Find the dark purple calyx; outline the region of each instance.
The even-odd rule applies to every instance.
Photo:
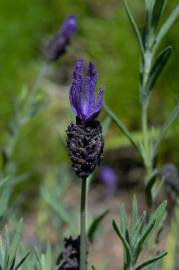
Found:
[[[73,75],[73,80],[69,96],[72,110],[76,117],[81,120],[82,123],[86,123],[91,121],[95,119],[101,111],[103,103],[103,89],[101,88],[98,93],[97,98],[95,92],[96,92],[97,76],[96,67],[91,62],[89,63],[86,77],[83,76],[83,60],[78,60],[75,67]]]
[[[80,268],[80,237],[78,237],[75,239],[74,239],[70,236],[69,238],[65,238],[64,241],[64,249],[62,253],[60,255],[57,261],[57,264],[61,266],[60,267],[56,269],[61,270],[79,270]]]
[[[50,61],[54,61],[59,59],[59,57],[63,55],[66,51],[66,49],[70,42],[71,37],[76,31],[77,33],[77,21],[75,16],[74,15],[70,15],[72,16],[67,17],[64,22],[60,30],[54,37],[49,44],[47,48],[47,52],[48,58]]]
[[[83,124],[78,123],[74,124],[73,123],[68,126],[67,133],[67,146],[69,150],[69,155],[71,159],[73,168],[77,176],[85,180],[94,171],[96,166],[100,164],[103,154],[104,143],[102,133],[102,129],[99,121],[93,120],[92,122],[88,122]]]

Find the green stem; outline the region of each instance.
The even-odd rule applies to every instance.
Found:
[[[37,91],[38,91],[38,89],[40,86],[43,80],[46,76],[49,66],[49,64],[50,63],[47,62],[43,63],[37,78],[34,83],[32,87],[28,102],[30,107],[31,105],[31,104],[35,96]]]
[[[87,243],[86,228],[87,210],[87,179],[85,178],[86,179],[82,179],[81,194],[81,202],[80,219],[80,270],[87,270]]]
[[[150,45],[151,42],[150,39],[147,39],[146,50],[144,54],[144,58],[142,64],[142,82],[141,86],[142,102],[142,120],[141,118],[142,124],[142,133],[143,141],[142,139],[143,147],[143,158],[144,164],[146,171],[146,175],[145,184],[150,178],[153,173],[153,161],[152,150],[153,152],[152,145],[150,136],[150,132],[148,124],[148,109],[150,98],[150,90],[152,89],[147,89],[148,80],[149,78],[153,60],[153,51],[151,46]],[[149,208],[151,208],[153,204],[152,197],[152,186],[150,190],[146,189],[146,200]]]

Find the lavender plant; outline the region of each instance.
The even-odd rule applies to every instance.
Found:
[[[129,140],[131,144],[139,154],[143,162],[146,172],[145,182],[144,184],[145,188],[146,200],[149,210],[140,218],[135,218],[138,216],[136,208],[133,204],[131,215],[131,223],[130,230],[127,220],[127,215],[122,207],[120,217],[121,221],[121,228],[119,228],[115,220],[113,222],[113,227],[123,244],[124,250],[124,269],[142,269],[151,264],[150,269],[156,269],[155,261],[160,259],[167,254],[166,253],[162,253],[137,265],[138,257],[143,249],[143,244],[148,240],[151,233],[155,235],[153,238],[152,245],[154,246],[159,233],[162,229],[165,215],[165,203],[161,204],[153,214],[156,198],[162,186],[161,182],[157,185],[156,181],[158,174],[158,170],[156,166],[156,161],[159,151],[159,147],[172,123],[175,121],[179,114],[179,103],[177,103],[175,107],[162,127],[159,135],[157,138],[153,136],[152,128],[148,125],[148,111],[154,87],[159,76],[167,63],[171,53],[171,46],[166,47],[156,58],[156,56],[160,44],[172,26],[179,16],[179,6],[177,6],[160,27],[159,21],[166,7],[166,1],[161,0],[145,1],[146,17],[144,27],[142,32],[140,31],[126,0],[123,1],[123,2],[130,22],[135,33],[139,44],[141,54],[140,75],[140,93],[141,115],[141,135],[142,139],[138,142],[134,140],[132,135],[129,131],[116,115],[112,112],[106,104],[104,106],[107,113]],[[155,225],[160,223],[159,228]],[[144,217],[147,213],[147,219]],[[154,233],[156,229],[158,233]]]
[[[40,86],[46,75],[50,64],[59,59],[66,51],[67,47],[70,43],[71,37],[77,30],[77,21],[75,16],[72,15],[66,18],[60,30],[48,45],[46,56],[46,62],[42,64],[40,72],[30,91],[25,87],[23,87],[21,92],[14,100],[14,107],[15,115],[10,124],[9,125],[7,140],[2,152],[3,161],[3,165],[1,173],[0,192],[0,222],[5,221],[9,212],[9,204],[15,185],[25,178],[28,175],[18,176],[17,177],[16,164],[13,159],[13,155],[15,151],[16,144],[19,138],[19,134],[24,126],[29,124],[32,118],[38,114],[43,109],[46,104],[46,99],[45,101],[44,96],[40,91]],[[0,238],[0,269],[5,270],[29,269],[50,270],[52,266],[52,255],[50,245],[48,248],[46,254],[41,254],[37,251],[36,259],[34,259],[26,260],[30,252],[27,252],[19,259],[19,256],[21,248],[20,240],[22,229],[22,221],[16,226],[16,231],[12,239],[6,225],[6,231],[4,239]],[[60,217],[65,216],[63,209],[59,211]],[[56,269],[58,269],[58,265],[55,265]],[[18,258],[19,262],[17,262]]]
[[[5,219],[8,212],[8,208],[11,196],[15,186],[22,180],[26,179],[27,174],[17,176],[17,167],[13,159],[13,157],[15,150],[16,144],[19,138],[22,128],[30,123],[30,122],[38,113],[44,109],[47,104],[44,94],[40,91],[40,87],[42,82],[47,74],[50,64],[58,60],[65,54],[67,47],[70,43],[71,38],[74,33],[77,32],[77,18],[73,15],[69,15],[64,21],[60,30],[55,36],[49,43],[46,49],[46,61],[43,63],[38,76],[30,90],[29,91],[27,87],[23,87],[19,95],[14,98],[14,116],[11,121],[8,128],[7,140],[5,145],[2,151],[3,165],[1,174],[0,205],[0,215],[1,221]]]
[[[167,131],[179,114],[179,107],[178,103],[165,123],[157,139],[153,137],[153,133],[148,123],[148,111],[153,89],[157,80],[168,60],[171,52],[171,47],[166,48],[156,57],[159,45],[179,15],[179,6],[175,9],[160,28],[160,19],[166,7],[166,0],[145,0],[146,16],[144,29],[141,33],[126,0],[124,0],[124,5],[131,24],[138,40],[141,53],[140,82],[141,126],[142,141],[136,142],[129,131],[116,115],[105,105],[105,110],[126,136],[137,151],[142,159],[146,170],[145,187],[146,200],[149,209],[140,216],[136,199],[133,200],[130,222],[128,220],[124,206],[120,208],[120,227],[114,219],[112,223],[115,232],[122,241],[124,252],[123,270],[137,270],[145,268],[156,269],[156,263],[165,256],[166,252],[156,250],[154,245],[158,240],[166,215],[166,202],[161,203],[154,211],[156,198],[161,185],[156,185],[158,170],[156,166],[156,159],[160,145]],[[108,211],[105,211],[93,221],[87,232],[87,197],[89,180],[95,169],[100,163],[103,156],[104,141],[100,122],[96,120],[103,106],[103,89],[101,87],[96,97],[97,72],[95,65],[90,62],[87,69],[87,76],[83,75],[83,60],[78,60],[75,67],[69,97],[72,110],[76,120],[67,127],[67,145],[73,168],[76,174],[81,180],[80,236],[75,239],[71,237],[65,238],[63,250],[58,257],[54,267],[55,270],[75,269],[88,270],[88,240],[93,241],[96,229],[103,218],[107,215]],[[12,173],[12,156],[19,132],[22,126],[28,123],[35,114],[39,112],[38,93],[39,86],[47,71],[49,64],[57,60],[64,54],[72,36],[77,30],[75,16],[68,16],[60,30],[50,43],[47,49],[47,62],[43,66],[39,76],[29,95],[23,92],[18,99],[16,117],[8,136],[8,142],[3,151],[4,162],[3,177],[0,188],[10,181],[5,176],[15,177],[15,172]],[[5,238],[5,245],[0,240],[0,269],[7,270],[16,270],[25,265],[24,269],[50,270],[53,266],[52,250],[49,245],[45,254],[36,253],[36,258],[31,261],[27,260],[29,253],[25,254],[17,264],[17,251],[20,245],[21,221],[17,227],[14,239],[10,243],[8,232]],[[58,214],[63,223],[70,225],[71,219],[62,207],[58,207],[58,197],[56,193],[52,201],[48,191],[42,190],[42,195]],[[9,199],[13,189],[6,188],[1,198],[3,207],[1,211],[3,216],[7,209]],[[141,256],[147,243],[152,256],[142,261]]]
[[[159,47],[162,41],[179,16],[179,6],[177,6],[160,27],[160,19],[166,8],[166,1],[161,0],[149,1],[145,1],[146,17],[143,31],[140,31],[126,0],[124,0],[123,3],[130,22],[134,31],[139,44],[141,56],[140,59],[140,89],[139,93],[141,108],[141,140],[137,142],[133,139],[132,135],[127,128],[113,112],[109,108],[106,104],[104,106],[106,111],[111,118],[117,125],[124,134],[127,137],[131,144],[139,154],[143,162],[146,172],[145,185],[146,199],[149,209],[154,205],[155,197],[157,196],[156,189],[153,190],[157,178],[158,170],[156,167],[156,160],[158,155],[159,147],[172,123],[175,121],[179,113],[179,104],[178,102],[163,125],[157,138],[153,136],[153,128],[149,126],[148,122],[149,118],[148,111],[154,87],[158,78],[168,61],[171,54],[171,46],[166,47],[156,58],[156,56]]]
[[[102,157],[103,151],[104,141],[103,143],[102,129],[99,121],[95,120],[102,108],[103,102],[103,89],[101,88],[98,93],[96,100],[95,99],[95,90],[97,82],[97,74],[95,66],[91,63],[89,63],[88,68],[87,75],[84,79],[83,74],[83,61],[78,59],[73,75],[73,80],[69,96],[70,100],[71,108],[76,117],[76,123],[69,124],[67,131],[67,145],[74,170],[78,177],[82,179],[81,196],[81,202],[80,229],[81,227],[80,236],[80,269],[87,269],[87,248],[86,225],[87,212],[86,208],[87,188],[87,177],[92,174],[96,166],[99,165]],[[83,85],[85,85],[85,91],[84,93]]]

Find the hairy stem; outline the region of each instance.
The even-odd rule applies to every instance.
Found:
[[[87,179],[85,178],[86,179],[82,179],[81,194],[81,201],[80,218],[80,270],[87,270],[87,243],[86,228],[87,210]]]

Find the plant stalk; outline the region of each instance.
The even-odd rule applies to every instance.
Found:
[[[80,218],[80,270],[87,270],[87,243],[86,228],[87,210],[87,178],[83,179],[82,178],[81,195],[81,201]]]
[[[143,151],[144,149],[143,158],[144,164],[146,171],[146,177],[145,184],[150,178],[153,173],[154,168],[153,167],[153,160],[152,151],[153,151],[152,147],[153,147],[151,142],[149,126],[148,125],[148,109],[150,98],[150,93],[151,89],[147,89],[148,80],[149,78],[153,60],[153,50],[151,46],[150,45],[150,40],[151,39],[147,40],[146,49],[143,60],[142,65],[142,81],[141,85],[142,103],[142,120],[141,118],[142,123]],[[151,208],[153,204],[152,199],[152,190],[146,190],[146,200],[149,208]]]

